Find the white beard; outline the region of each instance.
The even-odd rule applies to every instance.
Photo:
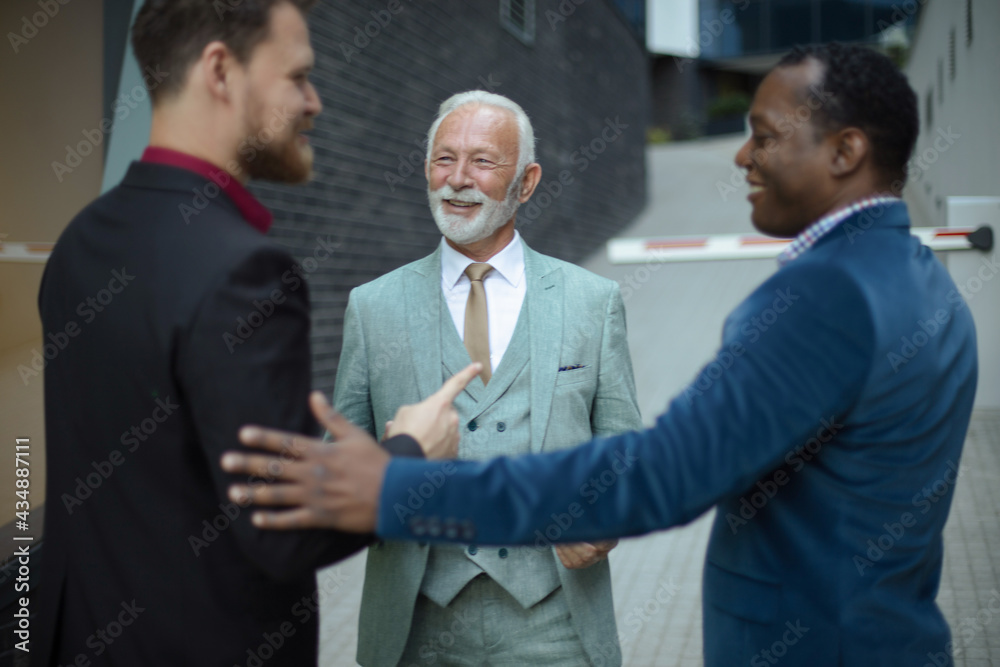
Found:
[[[519,207],[517,188],[519,182],[516,178],[504,201],[495,200],[478,190],[464,189],[458,193],[446,184],[434,191],[428,190],[428,197],[432,214],[441,233],[448,239],[458,245],[467,245],[487,238],[511,219]],[[444,212],[443,203],[445,199],[454,199],[466,202],[475,202],[480,204],[480,210],[475,217],[469,218],[459,214],[452,214]]]

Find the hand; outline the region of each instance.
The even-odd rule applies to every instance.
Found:
[[[563,565],[568,569],[583,569],[607,558],[609,552],[618,545],[618,539],[591,543],[584,542],[569,544],[560,544],[555,546],[556,552]]]
[[[281,454],[276,456],[228,452],[223,455],[221,465],[226,472],[253,475],[269,481],[265,483],[232,485],[229,490],[229,498],[240,505],[253,504],[292,507],[283,511],[256,511],[251,518],[256,527],[271,529],[334,528],[351,532],[371,532],[375,530],[381,486],[390,457],[367,432],[354,425],[332,409],[321,392],[313,392],[310,398],[311,408],[318,421],[327,429],[336,442],[325,442],[319,439],[253,426],[240,429],[239,438],[244,445]]]
[[[456,458],[458,451],[458,445],[460,438],[458,427],[458,416],[452,404],[455,398],[482,369],[481,363],[473,363],[447,380],[438,391],[420,403],[400,407],[392,420],[387,422],[385,436],[386,438],[401,434],[407,434],[417,440],[428,459]]]

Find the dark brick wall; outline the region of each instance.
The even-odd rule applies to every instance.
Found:
[[[535,44],[525,45],[499,24],[498,0],[400,1],[398,14],[386,12],[389,0],[324,0],[309,17],[318,62],[313,79],[325,106],[312,134],[316,158],[316,179],[310,185],[291,187],[260,183],[253,189],[276,214],[271,235],[299,259],[309,279],[313,309],[314,385],[331,392],[341,345],[342,318],[350,289],[431,252],[440,238],[428,208],[422,167],[424,138],[441,101],[455,92],[476,88],[490,89],[520,103],[531,117],[537,138],[537,159],[543,167],[542,185],[518,214],[518,226],[527,242],[541,252],[574,262],[586,257],[642,210],[646,199],[644,148],[648,111],[648,61],[643,45],[609,0],[538,0]],[[331,258],[319,261],[331,244],[337,248]],[[367,28],[374,37],[358,38]]]

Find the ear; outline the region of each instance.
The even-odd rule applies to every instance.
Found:
[[[208,94],[215,98],[228,100],[232,93],[233,75],[238,62],[227,46],[222,41],[213,41],[206,45],[202,52],[196,67],[199,71]]]
[[[829,137],[833,151],[832,161],[830,166],[832,175],[839,177],[848,176],[860,169],[866,162],[870,152],[870,141],[866,134],[857,127],[847,127],[835,132]]]
[[[531,163],[526,168],[521,183],[518,201],[523,204],[529,200],[541,179],[542,169],[538,163]]]

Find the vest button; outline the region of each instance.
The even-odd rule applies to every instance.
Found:
[[[498,432],[504,432],[506,429],[506,424],[503,422],[498,422],[496,427]]]
[[[478,427],[478,426],[475,420],[471,420],[468,424],[467,426],[470,432],[471,431],[475,431]]]
[[[508,550],[505,548],[500,548],[498,554],[501,559],[503,559],[507,558],[508,554]]]
[[[473,545],[468,547],[468,553],[471,555],[476,555],[478,551],[477,547]]]

